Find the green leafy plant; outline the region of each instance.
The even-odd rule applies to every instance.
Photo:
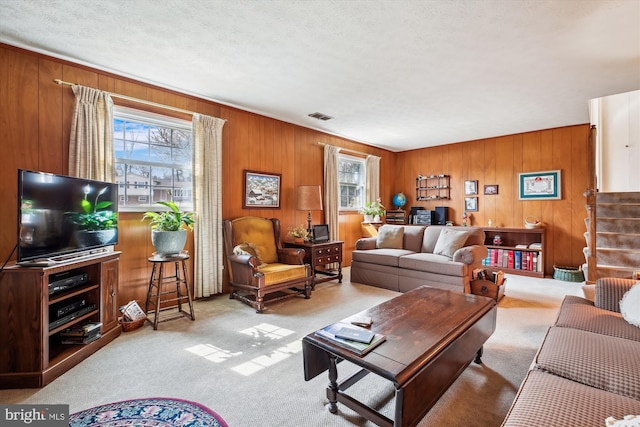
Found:
[[[364,206],[358,209],[360,214],[369,215],[376,215],[383,216],[386,212],[386,208],[382,205],[380,197],[374,202],[366,202]]]
[[[182,212],[173,201],[159,201],[158,204],[168,207],[169,211],[157,212],[146,212],[141,220],[149,220],[153,230],[164,231],[176,231],[182,228],[192,230],[195,221],[193,212]]]
[[[79,226],[81,230],[92,231],[107,230],[112,229],[117,227],[118,219],[118,213],[114,211],[105,209],[112,205],[112,201],[99,201],[100,196],[105,193],[108,187],[102,188],[97,194],[93,203],[87,199],[92,190],[90,185],[87,185],[83,188],[84,196],[80,203],[81,208],[83,212],[65,212],[71,222]]]

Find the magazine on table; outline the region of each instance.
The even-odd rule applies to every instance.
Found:
[[[356,326],[346,322],[337,322],[315,332],[316,335],[358,355],[362,356],[364,355],[383,342],[386,338],[384,335],[375,333],[373,337],[369,343],[352,340],[338,337],[336,334],[340,335],[344,328],[356,328]],[[368,333],[371,331],[361,328]]]

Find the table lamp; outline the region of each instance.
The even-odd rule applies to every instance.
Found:
[[[307,220],[308,224],[307,231],[311,237],[312,233],[311,227],[312,217],[311,210],[322,210],[322,204],[321,189],[319,185],[302,185],[297,187],[296,192],[296,210],[304,210],[308,211],[308,216]]]

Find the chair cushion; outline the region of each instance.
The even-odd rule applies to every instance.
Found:
[[[244,217],[233,220],[233,237],[235,246],[239,245],[244,242],[248,242],[254,244],[261,255],[263,262],[269,264],[278,262],[278,255],[276,245],[275,235],[273,229],[273,224],[271,220],[257,217]]]
[[[441,231],[434,248],[433,253],[437,255],[443,255],[452,259],[454,253],[464,245],[468,237],[469,233],[445,228],[445,229]]]
[[[259,268],[259,271],[265,275],[265,283],[267,286],[292,280],[304,278],[306,275],[305,265],[294,265],[275,263],[271,263]]]
[[[577,381],[583,384],[635,399],[640,400],[640,342],[604,335],[589,332],[571,328],[551,327],[548,331],[543,344],[535,360],[536,367],[571,380]]]
[[[394,226],[384,225],[378,229],[377,244],[377,248],[382,249],[403,249],[403,243],[404,227],[400,226]]]
[[[258,263],[258,266],[261,267],[267,265],[263,261],[259,250],[255,244],[251,243],[244,242],[234,247],[233,254],[238,255],[250,255],[255,257]]]

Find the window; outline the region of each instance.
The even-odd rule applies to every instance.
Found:
[[[338,154],[339,192],[340,200],[339,209],[344,210],[354,210],[364,205],[365,200],[366,168],[364,159],[346,155]]]
[[[169,117],[116,106],[114,110],[114,140],[116,164],[116,181],[119,185],[119,209],[131,211],[157,209],[156,202],[163,200],[172,200],[178,204],[180,209],[187,210],[193,209],[192,179],[192,128],[190,122]]]

